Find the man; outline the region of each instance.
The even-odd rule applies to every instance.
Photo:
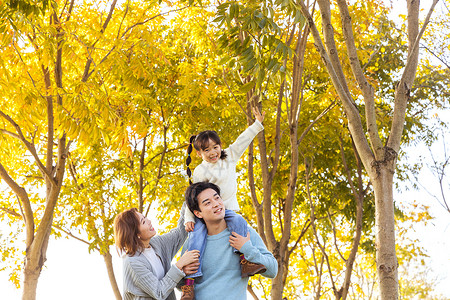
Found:
[[[248,281],[248,277],[241,277],[240,256],[234,252],[234,248],[244,255],[247,260],[256,263],[261,264],[267,269],[262,275],[269,278],[275,278],[278,268],[277,262],[272,253],[268,251],[262,240],[256,231],[248,226],[248,233],[245,237],[229,231],[225,218],[225,209],[220,196],[220,190],[218,186],[212,183],[206,182],[199,182],[189,186],[186,191],[185,196],[186,203],[188,207],[194,215],[205,223],[207,231],[207,238],[205,247],[201,252],[202,254],[201,269],[203,276],[197,279],[194,285],[195,299],[199,300],[222,299],[246,299],[246,292]],[[186,297],[189,293],[183,289],[184,299],[193,299],[193,295]]]

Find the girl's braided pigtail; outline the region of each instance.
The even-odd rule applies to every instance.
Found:
[[[191,157],[190,155],[193,149],[193,145],[192,145],[195,140],[196,136],[197,135],[192,135],[190,138],[189,143],[188,150],[187,148],[187,153],[188,157],[186,159],[186,164],[187,170],[186,170],[188,177],[190,186],[192,184],[191,177],[192,173],[189,167],[189,166],[191,162]]]

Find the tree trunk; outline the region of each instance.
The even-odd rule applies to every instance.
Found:
[[[278,271],[277,275],[273,280],[272,278],[271,291],[271,299],[274,300],[281,300],[282,298],[284,285],[283,284],[283,275],[286,270],[284,270],[284,267],[282,261],[281,255],[277,256],[279,257],[276,257],[278,264]]]
[[[41,266],[34,266],[36,265],[30,263],[25,263],[24,270],[24,278],[22,296],[22,300],[35,300],[36,298],[36,292],[38,281],[40,274]],[[26,261],[28,262],[29,261],[28,254],[26,257]]]
[[[393,197],[393,181],[394,171],[392,166],[393,160],[378,166],[375,178],[371,179],[373,183],[375,199],[375,204],[376,252],[376,259],[378,279],[380,290],[380,299],[398,299],[398,263],[395,248],[395,223]]]
[[[108,275],[110,282],[112,288],[116,299],[119,300],[123,299],[122,298],[117,283],[114,273],[113,265],[112,261],[112,257],[110,253],[108,252],[104,254],[102,254],[102,255],[104,259],[107,270]]]

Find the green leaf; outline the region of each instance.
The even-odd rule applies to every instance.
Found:
[[[275,73],[279,70],[280,67],[280,64],[277,62],[276,62],[272,70],[274,74]]]
[[[239,89],[240,92],[245,94],[246,93],[252,89],[255,85],[255,81],[251,81],[241,86]]]
[[[249,47],[245,49],[242,53],[243,56],[246,56],[252,52],[253,52],[253,46],[249,46]]]
[[[235,17],[236,6],[237,5],[234,4],[230,5],[229,10],[229,18],[231,19]]]
[[[269,70],[270,70],[274,67],[277,62],[277,59],[273,58],[272,57],[269,61],[267,68]]]
[[[265,70],[262,68],[261,68],[258,73],[256,87],[259,88],[260,88],[261,85],[265,78],[266,74]]]
[[[294,21],[294,23],[298,23],[303,21],[303,23],[305,19],[300,10],[296,10]]]
[[[254,58],[252,58],[247,64],[246,63],[243,71],[246,72],[250,71],[255,65],[256,63],[256,59]]]
[[[216,23],[220,22],[224,20],[224,16],[219,16],[215,18],[215,20],[214,18],[212,22]]]
[[[263,29],[267,23],[267,19],[265,18],[263,18],[258,24],[261,29]]]
[[[218,64],[221,65],[225,64],[226,63],[230,60],[230,57],[226,56],[224,57],[221,59],[220,59]]]

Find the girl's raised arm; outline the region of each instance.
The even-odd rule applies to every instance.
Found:
[[[265,112],[264,111],[261,115],[261,113],[257,107],[252,107],[252,109],[255,119],[259,121],[261,124],[263,121],[265,116]]]

